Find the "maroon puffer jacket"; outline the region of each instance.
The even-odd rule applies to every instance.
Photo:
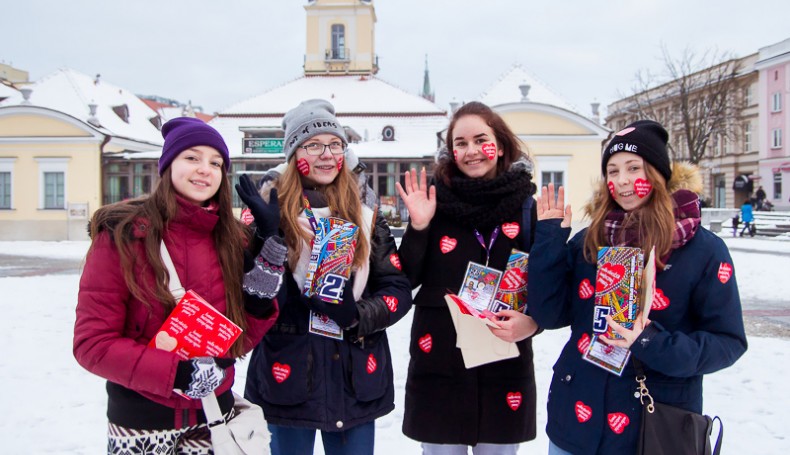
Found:
[[[172,393],[179,358],[174,353],[147,347],[165,320],[167,315],[160,304],[154,303],[150,308],[132,296],[124,281],[118,251],[106,230],[97,235],[87,256],[80,283],[74,335],[73,353],[79,364],[89,371],[110,381],[133,391],[152,401],[176,410],[192,410],[201,408],[200,400],[189,400]],[[222,312],[226,310],[225,291],[220,264],[211,234],[218,220],[218,215],[179,199],[179,214],[169,224],[163,238],[183,286],[196,292]],[[276,319],[278,312],[274,311],[267,319],[258,319],[252,316],[247,317],[247,337],[246,351],[250,351],[260,340]],[[137,261],[134,271],[137,282],[144,289],[153,289],[154,277],[151,268],[146,265],[143,241],[135,244]],[[194,424],[196,412],[175,412],[174,428]],[[218,396],[231,388],[235,371],[230,367],[224,382],[216,391]],[[134,236],[141,239],[147,234],[148,220],[141,219],[136,223]]]

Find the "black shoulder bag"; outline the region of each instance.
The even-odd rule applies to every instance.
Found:
[[[723,432],[723,423],[718,416],[713,418],[661,403],[655,402],[649,392],[645,383],[646,377],[641,362],[632,357],[637,374],[636,380],[639,384],[640,401],[642,405],[642,419],[636,455],[720,455]],[[712,432],[714,419],[719,421],[720,429],[713,451],[711,451],[710,437]]]

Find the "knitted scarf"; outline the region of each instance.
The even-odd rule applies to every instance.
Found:
[[[701,217],[698,195],[690,190],[681,189],[672,194],[674,205],[675,228],[672,241],[671,250],[679,249],[694,237],[700,225]],[[605,232],[608,244],[612,246],[635,246],[639,245],[638,223],[628,221],[629,214],[619,208],[609,213],[604,223]]]
[[[474,179],[461,175],[452,177],[449,187],[439,180],[435,181],[437,192],[437,211],[453,219],[463,226],[474,228],[491,228],[504,222],[513,220],[508,218],[523,204],[525,198],[535,193],[536,188],[531,179],[531,174],[521,167],[512,165],[511,169],[491,179]]]

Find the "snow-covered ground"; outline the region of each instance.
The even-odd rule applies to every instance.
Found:
[[[71,345],[78,280],[78,274],[0,278],[0,339],[3,345],[0,367],[4,396],[0,401],[0,437],[0,454],[95,454],[105,452],[106,398],[103,380],[84,371],[73,359]],[[705,413],[720,415],[726,425],[724,453],[755,454],[790,454],[790,431],[786,420],[790,397],[785,388],[790,372],[790,340],[749,336],[749,351],[733,367],[705,377]],[[733,238],[722,235],[731,248],[742,297],[746,300],[773,299],[790,302],[790,282],[787,278],[790,267],[790,242]],[[408,361],[409,316],[389,330],[395,370],[396,410],[377,421],[376,453],[386,455],[419,454],[419,444],[401,435],[403,396]],[[546,422],[545,401],[552,366],[568,335],[567,330],[548,331],[536,338],[534,345],[538,395],[542,402],[538,409],[538,439],[522,445],[521,453],[546,454],[548,441],[543,431]],[[88,242],[0,242],[0,253],[33,256],[81,259],[88,247]],[[237,372],[236,389],[241,392],[246,366],[243,362]],[[741,248],[762,250],[766,253],[742,252]],[[316,454],[322,453],[320,441],[316,445]],[[778,252],[786,255],[768,255]]]

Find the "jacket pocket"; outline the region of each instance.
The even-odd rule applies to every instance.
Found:
[[[306,402],[312,391],[313,355],[307,335],[275,334],[265,336],[262,343],[263,349],[261,361],[257,362],[258,375],[262,385],[261,393],[264,400],[270,403],[278,405],[294,405]]]
[[[390,384],[391,371],[389,350],[386,337],[378,342],[364,348],[354,344],[349,345],[351,369],[351,387],[357,400],[364,402],[376,400],[384,396]]]

